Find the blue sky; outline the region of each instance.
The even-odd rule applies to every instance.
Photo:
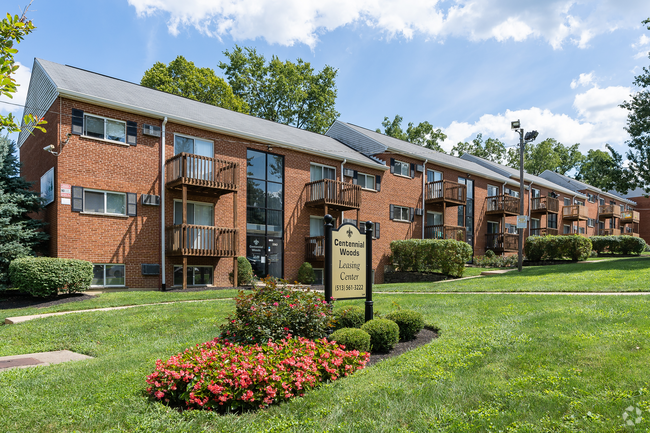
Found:
[[[640,22],[650,16],[650,3],[646,0],[591,1],[557,0],[457,0],[453,1],[391,0],[200,0],[56,1],[34,0],[29,16],[38,28],[19,45],[17,59],[23,66],[15,77],[23,87],[12,103],[23,103],[34,57],[67,64],[137,83],[155,61],[168,63],[180,54],[202,67],[210,67],[222,75],[216,64],[224,58],[222,52],[237,45],[254,47],[269,58],[273,54],[284,60],[305,59],[318,70],[327,64],[337,68],[338,106],[341,120],[374,129],[380,126],[383,118],[400,114],[406,123],[428,121],[449,135],[443,146],[449,149],[457,142],[471,140],[478,132],[515,146],[518,136],[509,130],[509,122],[520,118],[525,129],[538,129],[541,139],[552,136],[565,144],[581,143],[582,152],[609,143],[624,152],[626,112],[617,106],[633,92],[632,81],[649,64],[650,33]],[[18,13],[27,1],[5,0],[5,12]],[[0,103],[0,113],[21,113],[19,107]]]

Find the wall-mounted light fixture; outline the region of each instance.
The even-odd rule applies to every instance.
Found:
[[[269,146],[268,144],[267,149],[269,152],[273,150],[272,146],[270,144]]]
[[[68,133],[66,136],[66,140],[61,142],[60,145],[60,152],[56,152],[54,151],[55,147],[54,145],[49,145],[44,147],[43,150],[50,153],[55,156],[59,156],[63,149],[63,146],[67,144],[69,141],[72,135],[72,133]]]

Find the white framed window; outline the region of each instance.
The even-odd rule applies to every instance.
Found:
[[[585,202],[582,200],[574,199],[574,204],[576,204],[580,206],[585,206]]]
[[[93,278],[91,282],[91,286],[100,287],[121,287],[125,286],[125,264],[93,264]]]
[[[114,215],[126,215],[126,193],[114,192],[97,190],[83,189],[83,212],[88,213]]]
[[[509,188],[504,188],[504,193],[509,196],[518,198],[519,196],[519,191],[514,190]]]
[[[535,229],[540,228],[540,220],[538,219],[531,218],[531,229]]]
[[[410,177],[410,164],[402,161],[395,160],[394,163],[394,174],[400,175],[403,176]]]
[[[184,153],[183,152],[205,157],[214,158],[213,142],[208,140],[179,134],[174,134],[174,154]]]
[[[439,212],[435,212],[427,211],[426,222],[428,227],[429,226],[436,226],[443,225],[443,214]]]
[[[565,197],[564,200],[564,205],[567,206],[571,205],[571,199],[567,197]]]
[[[496,234],[500,232],[499,225],[500,225],[499,222],[489,221],[487,223],[487,229],[488,229],[487,233],[490,234]]]
[[[579,229],[579,234],[585,234],[585,227],[580,226]]]
[[[537,198],[541,196],[540,190],[538,189],[532,188],[532,198]]]
[[[84,117],[84,136],[123,143],[126,143],[126,122],[107,118],[93,115],[85,114]]]
[[[409,207],[397,206],[396,204],[393,208],[391,218],[392,216],[392,220],[397,221],[410,222],[410,211]]]
[[[593,194],[588,193],[587,196],[588,194],[588,202],[593,203],[597,202],[596,201],[596,196]]]
[[[375,176],[373,175],[366,174],[362,173],[358,173],[357,176],[357,184],[361,186],[364,189],[373,190],[377,189],[375,187]]]
[[[488,185],[487,188],[487,193],[488,197],[492,197],[500,195],[499,194],[499,187]]]
[[[511,234],[517,234],[518,232],[518,230],[515,224],[506,223],[505,226],[505,232]]]
[[[621,212],[624,212],[625,210],[625,206],[622,204],[619,205]]]
[[[194,202],[187,201],[187,224],[207,226],[214,226],[214,204],[210,203]],[[174,200],[174,207],[173,224],[178,225],[182,224],[182,200]]]
[[[191,266],[187,265],[187,285],[196,286],[205,286],[213,284],[213,266]],[[181,266],[175,265],[173,269],[173,282],[174,286],[182,286],[183,282],[183,267]]]
[[[328,179],[335,180],[336,178],[336,168],[329,166],[324,165],[320,164],[312,163],[310,165],[310,182],[319,181],[324,179]]]
[[[324,270],[323,268],[313,268],[315,279],[313,284],[316,285],[321,285],[323,284],[323,280]]]
[[[433,170],[427,170],[427,182],[433,182],[442,181],[443,179],[443,173],[439,171]]]
[[[595,225],[595,219],[588,218],[588,219],[587,223],[588,227],[594,227]]]
[[[563,234],[570,234],[571,232],[571,226],[569,225],[564,225],[563,228]]]
[[[605,200],[604,198],[600,198],[599,201],[599,205],[605,205]]]

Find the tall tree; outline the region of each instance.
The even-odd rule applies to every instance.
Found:
[[[584,157],[579,150],[579,144],[575,144],[571,146],[566,146],[560,142],[552,138],[548,138],[539,143],[526,143],[524,150],[524,168],[526,172],[537,176],[547,169],[564,175],[574,170],[578,169]],[[519,169],[519,147],[508,149],[507,165],[513,168]]]
[[[257,53],[255,49],[236,46],[233,50],[223,52],[229,62],[220,62],[219,67],[223,70],[234,93],[245,101],[250,108],[250,114],[266,119],[323,134],[339,115],[335,108],[337,93],[335,82],[337,70],[327,65],[320,72],[315,72],[309,63],[299,58],[295,63],[288,61],[283,62],[274,55],[268,63],[263,55]]]
[[[504,143],[497,139],[489,138],[483,142],[482,134],[480,133],[470,142],[459,142],[451,149],[451,155],[459,157],[466,153],[483,158],[496,163],[503,163],[506,157],[506,148]]]
[[[9,283],[8,274],[9,263],[16,258],[34,255],[34,249],[47,239],[48,235],[41,231],[44,224],[40,221],[29,217],[29,214],[40,212],[42,201],[40,195],[30,190],[31,184],[19,175],[20,164],[16,157],[16,147],[14,142],[6,137],[0,137],[0,287],[5,287]]]
[[[231,110],[246,113],[250,112],[248,106],[240,97],[236,96],[228,83],[223,79],[217,76],[212,68],[197,68],[194,63],[186,60],[183,56],[179,56],[167,65],[158,61],[143,74],[141,85]]]
[[[622,155],[617,152],[607,143],[608,153],[601,150],[589,150],[587,154],[580,165],[576,179],[604,190],[608,191],[613,189],[623,193],[629,190],[631,185],[630,172],[622,168]]]
[[[436,129],[427,121],[421,122],[416,126],[410,121],[405,133],[401,127],[402,117],[397,114],[391,122],[387,116],[382,123],[384,130],[383,134],[419,145],[438,152],[446,153],[439,143],[443,142],[447,137],[440,128]],[[375,132],[382,133],[381,129],[377,128]]]
[[[631,179],[635,187],[640,186],[645,188],[646,192],[650,193],[650,69],[644,66],[643,73],[635,77],[634,84],[639,90],[631,95],[631,99],[622,103],[620,106],[628,110],[627,124],[625,129],[629,134],[631,138],[626,142],[629,148],[627,155],[629,162],[629,168],[636,175]],[[650,17],[642,22],[650,31]]]

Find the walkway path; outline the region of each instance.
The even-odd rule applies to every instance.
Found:
[[[12,368],[23,368],[33,366],[45,366],[65,362],[92,359],[92,357],[67,350],[60,350],[62,351],[57,351],[37,353],[18,355],[0,357],[0,371]]]

